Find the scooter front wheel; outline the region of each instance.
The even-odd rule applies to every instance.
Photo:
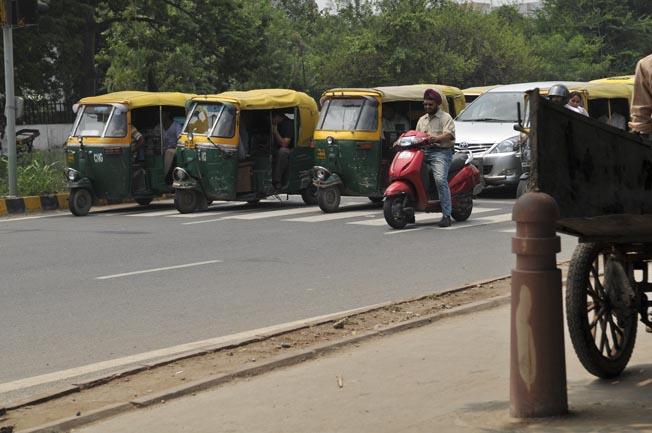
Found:
[[[386,199],[383,206],[383,211],[385,220],[392,228],[401,229],[405,227],[410,220],[409,215],[404,211],[405,201],[403,196],[393,196]]]

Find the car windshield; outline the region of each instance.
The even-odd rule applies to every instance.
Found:
[[[335,98],[327,100],[322,109],[316,130],[330,130],[375,131],[378,127],[378,102],[375,98],[369,97],[361,97],[357,98]]]
[[[518,114],[517,103],[520,102],[522,107],[524,106],[524,92],[487,92],[480,96],[461,113],[455,120],[463,122],[479,121],[480,122],[518,122]]]
[[[196,103],[193,107],[183,128],[183,133],[191,133],[199,135],[209,135],[215,137],[233,137],[235,132],[236,107],[228,103]]]
[[[108,105],[85,105],[79,109],[75,123],[76,127],[72,135],[76,136],[95,137],[125,137],[127,130],[126,114],[114,106]]]

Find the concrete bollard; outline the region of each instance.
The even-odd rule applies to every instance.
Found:
[[[510,395],[510,415],[519,418],[542,417],[562,415],[568,413],[565,361],[561,270],[557,268],[556,255],[561,249],[560,239],[556,234],[555,223],[559,216],[559,209],[553,198],[543,193],[533,192],[522,195],[514,205],[512,218],[516,223],[516,234],[512,241],[512,251],[516,256],[516,265],[512,272],[511,302]]]

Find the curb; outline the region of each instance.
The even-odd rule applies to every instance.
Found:
[[[354,344],[367,341],[377,337],[394,334],[434,323],[440,320],[493,308],[506,304],[510,301],[512,295],[504,295],[499,297],[468,304],[426,316],[391,325],[331,343],[327,343],[295,354],[278,356],[256,366],[243,368],[230,373],[206,379],[202,379],[127,402],[114,404],[77,416],[63,419],[25,430],[18,431],[15,433],[57,433],[75,428],[123,413],[141,408],[163,403],[173,399],[189,395],[230,382],[238,378],[256,376],[278,368],[296,365],[300,363]]]
[[[68,201],[69,193],[62,193],[37,196],[15,197],[0,197],[0,216],[7,215],[21,214],[34,212],[60,210],[64,210],[68,209]],[[127,203],[135,203],[135,200],[131,199],[124,200],[118,199],[98,199],[92,206],[104,206]],[[154,198],[159,200],[173,198],[173,195],[165,194]]]
[[[10,197],[0,198],[0,215],[14,214],[18,214],[30,212],[54,210],[67,208],[68,193],[55,194],[38,196],[16,197]]]

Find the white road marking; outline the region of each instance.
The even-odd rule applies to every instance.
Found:
[[[384,218],[379,218],[361,221],[348,222],[347,224],[359,225],[372,226],[381,226],[387,224],[385,219]],[[441,219],[441,214],[431,214],[417,213],[415,218],[418,223],[437,220]],[[501,210],[497,208],[490,208],[474,207],[471,217],[476,214],[481,213],[494,211]]]
[[[155,216],[166,216],[179,214],[180,213],[176,210],[165,210],[165,211],[143,212],[126,214],[126,216],[144,217]]]
[[[138,271],[116,274],[98,277],[95,279],[100,280],[109,279],[142,274],[163,271],[182,268],[198,266],[209,264],[222,262],[222,260],[212,260],[210,261],[198,262],[186,264],[172,266]]]
[[[469,220],[465,222],[455,223],[450,226],[446,228],[441,228],[444,230],[452,230],[486,225],[503,222],[510,221],[512,220],[512,212],[507,214],[502,214],[490,216],[484,218],[474,219]]]
[[[342,211],[334,213],[323,213],[318,215],[299,218],[290,219],[286,219],[283,221],[302,222],[314,222],[329,221],[341,219],[351,218],[365,216],[372,216],[374,217],[378,215],[377,211],[365,210],[367,211],[352,211],[350,212]]]
[[[225,217],[222,219],[232,219],[249,220],[253,220],[267,218],[280,217],[305,213],[315,212],[319,210],[314,207],[308,207],[304,208],[298,208],[286,209],[274,211],[261,211],[243,214],[234,215]]]

